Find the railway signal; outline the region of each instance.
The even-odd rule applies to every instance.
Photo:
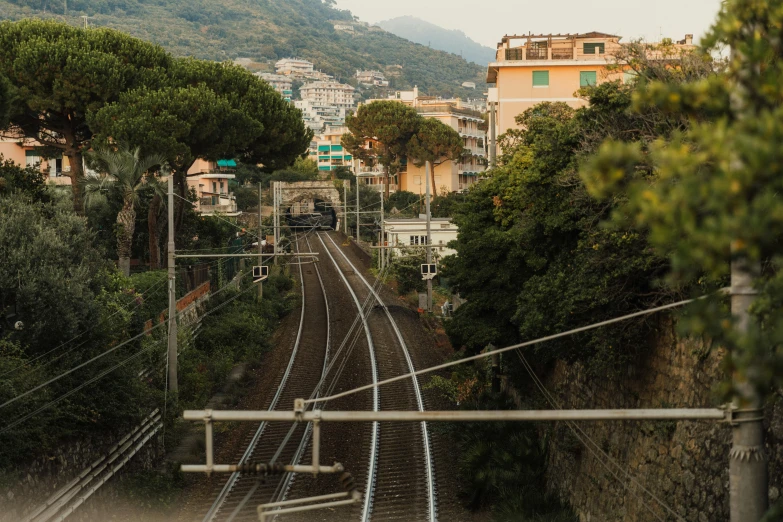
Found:
[[[259,283],[267,279],[269,275],[269,267],[261,265],[262,266],[253,266],[253,283]]]
[[[423,280],[432,280],[437,274],[437,269],[436,264],[432,263],[421,264],[421,272]]]

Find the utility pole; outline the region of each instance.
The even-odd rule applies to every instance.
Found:
[[[732,445],[729,455],[730,522],[758,522],[768,510],[768,461],[764,445],[764,404],[756,389],[748,377],[758,373],[758,368],[750,367],[745,376],[735,371],[733,381],[738,394],[733,401],[732,407],[737,409],[733,414],[732,431]],[[740,240],[734,238],[731,245],[732,258],[731,267],[731,312],[735,319],[737,331],[746,336],[752,327],[757,329],[759,325],[751,325],[752,320],[749,311],[757,293],[753,286],[754,279],[761,274],[761,262],[749,260],[747,252],[739,248]],[[732,111],[738,122],[746,118],[749,100],[743,86],[739,83],[734,85],[730,100]],[[751,67],[744,55],[736,56],[740,52],[733,48],[731,54],[733,63],[739,57],[740,67]],[[736,154],[732,160],[732,170],[743,170],[745,166]],[[752,34],[757,27],[743,28]]]
[[[348,236],[348,226],[347,222],[348,206],[348,188],[349,180],[345,180],[343,185],[344,191],[344,198],[343,227],[345,235]]]
[[[262,239],[263,235],[262,218],[262,185],[259,181],[258,188],[258,255],[258,262],[259,266],[263,264],[263,256],[262,258],[263,250]],[[263,298],[263,281],[258,281],[258,295],[259,299]]]
[[[356,228],[357,232],[356,237],[356,241],[360,243],[360,218],[359,193],[360,185],[359,181],[359,177],[357,174],[356,181],[357,179],[356,192],[356,220],[357,218]]]
[[[381,241],[378,246],[382,247],[386,246],[386,229],[383,224],[383,197],[386,192],[386,180],[384,179],[381,186]],[[386,269],[386,265],[384,257],[387,251],[382,249],[378,252],[381,256],[380,260],[381,264],[381,270]]]
[[[178,390],[178,377],[177,362],[178,354],[177,339],[176,280],[175,257],[174,211],[174,175],[169,171],[168,180],[168,271],[169,295],[168,320],[168,388],[170,392],[176,393]]]
[[[431,164],[428,160],[425,165],[425,175],[426,179],[425,186],[425,205],[427,242],[426,247],[426,263],[431,265],[432,261],[431,240],[431,224],[430,201],[430,184]],[[427,311],[432,312],[432,278],[427,279]]]
[[[273,222],[274,232],[273,230],[274,252],[278,253],[280,233],[280,224],[279,207],[280,203],[279,198],[279,182],[273,182]],[[275,255],[273,264],[278,265],[278,256]]]

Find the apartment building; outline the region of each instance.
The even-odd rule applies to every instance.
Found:
[[[190,168],[187,175],[188,188],[195,191],[197,198],[195,210],[203,215],[221,214],[231,216],[236,216],[240,213],[237,207],[235,197],[229,190],[229,181],[235,179],[234,172],[237,166],[235,160],[220,160],[216,162],[199,159]]]
[[[330,127],[324,133],[315,136],[310,145],[309,152],[309,158],[317,162],[319,171],[325,174],[342,167],[353,170],[353,158],[351,154],[345,150],[341,143],[342,135],[348,132],[347,127]]]
[[[304,85],[300,89],[300,97],[304,100],[312,102],[319,105],[327,105],[349,109],[355,107],[355,88],[350,85],[344,84],[334,81],[316,81]]]
[[[364,71],[357,71],[355,76],[360,84],[368,86],[388,87],[389,83],[384,74],[379,71],[371,70]]]
[[[347,108],[329,104],[319,103],[309,100],[295,100],[294,104],[302,113],[302,118],[306,126],[312,130],[316,134],[322,134],[328,131],[332,127],[342,127],[345,123],[346,116],[348,112]]]
[[[22,167],[34,167],[37,165],[46,176],[48,183],[56,185],[71,185],[71,180],[68,176],[70,172],[70,167],[68,158],[63,156],[45,159],[38,148],[39,144],[30,140],[19,138],[12,138],[0,137],[0,155],[4,161],[10,160],[15,164]]]
[[[295,58],[285,58],[276,62],[275,67],[277,74],[289,76],[299,76],[303,77],[314,72],[314,64],[306,60]]]
[[[431,189],[432,194],[465,190],[478,181],[478,177],[486,170],[486,131],[480,129],[484,119],[480,112],[463,106],[460,99],[444,99],[421,95],[417,87],[410,91],[398,91],[389,98],[414,108],[423,117],[437,119],[457,131],[462,138],[464,147],[468,154],[459,161],[447,161],[434,167],[434,185]],[[403,190],[421,194],[425,193],[426,189],[425,167],[418,167],[408,160],[403,165],[403,170],[390,180],[391,190]],[[363,182],[380,186],[383,182],[378,166],[370,168],[359,164],[359,172],[369,175]],[[379,100],[368,100],[368,103]]]
[[[497,86],[489,91],[490,101],[497,104],[497,135],[517,127],[515,117],[534,105],[543,102],[564,102],[575,108],[585,105],[587,100],[577,97],[576,93],[580,87],[616,80],[629,81],[630,75],[622,69],[622,52],[624,45],[620,36],[597,32],[575,34],[505,35],[498,45],[496,60],[488,65],[487,82]],[[694,48],[691,35],[686,35],[682,41],[668,43],[667,59],[683,51]],[[620,67],[608,67],[619,63]]]
[[[285,100],[290,102],[293,98],[292,85],[293,87],[293,81],[291,77],[286,75],[269,73],[256,73],[255,75],[271,85]]]

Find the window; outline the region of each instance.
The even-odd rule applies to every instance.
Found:
[[[421,180],[421,176],[414,176],[414,184],[417,185],[421,185],[422,181]]]
[[[631,70],[626,70],[625,72],[624,70],[623,80],[625,84],[627,84],[631,83],[637,79],[637,74],[635,71]]]
[[[533,87],[549,87],[549,71],[533,71],[532,75],[533,83]]]
[[[580,87],[591,86],[595,86],[597,83],[597,71],[580,71]]]
[[[37,164],[41,163],[41,158],[36,150],[32,150],[25,151],[26,159],[26,167],[33,167]]]
[[[418,236],[410,236],[410,245],[412,246],[418,244]]]
[[[592,55],[596,54],[596,48],[599,54],[605,54],[605,43],[583,43],[583,50],[584,54],[588,54]]]
[[[213,187],[211,188],[213,188],[212,192],[215,193],[217,193],[217,183],[213,181],[212,183]]]

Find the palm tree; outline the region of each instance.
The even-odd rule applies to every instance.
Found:
[[[136,207],[139,201],[141,189],[151,186],[160,196],[164,191],[161,185],[150,171],[154,167],[159,166],[165,169],[167,160],[161,155],[141,156],[139,147],[134,150],[123,147],[117,150],[103,149],[90,153],[89,157],[90,163],[100,171],[100,177],[84,177],[82,183],[84,187],[85,201],[88,205],[105,200],[105,194],[110,184],[121,193],[123,205],[117,216],[117,243],[118,265],[121,271],[128,277],[130,270],[130,259],[132,243],[135,231]]]

